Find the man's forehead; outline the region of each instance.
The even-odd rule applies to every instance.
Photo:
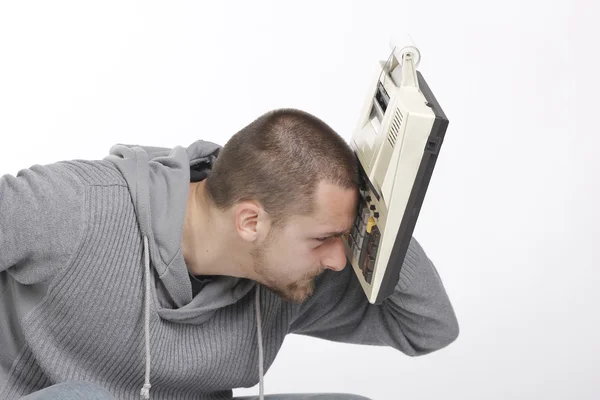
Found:
[[[355,206],[351,204],[342,205],[330,203],[328,204],[322,204],[318,206],[313,218],[318,223],[327,225],[334,224],[344,224],[348,222],[348,220],[352,221],[355,217],[357,211]]]
[[[332,185],[328,187],[322,187],[317,192],[314,218],[317,223],[327,227],[332,230],[344,231],[350,227],[356,215],[356,207],[358,195],[356,190],[343,188]]]

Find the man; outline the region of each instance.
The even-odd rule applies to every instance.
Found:
[[[370,305],[346,260],[340,235],[349,230],[355,216],[359,180],[355,156],[345,141],[320,119],[300,110],[284,109],[267,112],[232,137],[223,148],[203,140],[175,149],[118,145],[102,160],[72,160],[21,170],[16,177],[5,175],[0,182],[0,399],[49,399],[53,398],[130,399],[139,397],[157,399],[232,399],[232,389],[260,384],[262,394],[264,375],[289,332],[342,342],[391,347],[411,356],[423,355],[447,346],[458,336],[458,323],[435,267],[415,240],[411,242],[395,292],[381,305]],[[359,398],[340,394],[320,398]]]

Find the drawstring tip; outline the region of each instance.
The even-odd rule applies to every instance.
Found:
[[[144,384],[143,388],[141,390],[141,395],[142,399],[147,400],[151,399],[149,393],[151,385],[149,384]]]

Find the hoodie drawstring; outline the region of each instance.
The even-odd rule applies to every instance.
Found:
[[[146,360],[145,375],[145,382],[140,394],[143,400],[147,400],[151,398],[149,392],[151,387],[150,380],[150,336],[149,328],[150,308],[151,287],[150,278],[150,268],[148,244],[148,238],[144,235],[144,247],[145,269],[145,322],[145,356]]]
[[[150,381],[151,363],[150,340],[150,331],[149,327],[150,311],[151,287],[151,274],[149,258],[148,242],[148,238],[144,235],[145,285],[145,299],[144,297],[145,316],[144,321],[145,325],[144,329],[145,337],[145,357],[146,361],[145,372],[145,382],[140,392],[141,398],[145,400],[150,400],[150,390],[151,386]],[[260,306],[260,285],[256,282],[255,301],[259,354],[259,399],[264,400],[264,355],[262,333],[262,322]]]
[[[255,299],[257,326],[258,341],[259,351],[259,399],[262,400],[264,399],[264,385],[263,380],[264,370],[263,372],[264,364],[263,347],[262,334],[260,304],[260,285],[257,281],[256,286],[256,294]]]

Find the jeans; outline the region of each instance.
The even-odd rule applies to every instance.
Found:
[[[371,400],[367,398],[362,396],[352,394],[340,393],[311,393],[309,394],[276,394],[266,395],[265,393],[264,399],[267,400]],[[236,397],[232,400],[260,400],[259,396],[251,396],[249,397]]]
[[[117,400],[107,390],[95,384],[87,382],[74,381],[70,382],[60,383],[30,394],[20,399],[22,400]],[[357,395],[338,393],[321,393],[319,394],[316,393],[312,394],[273,394],[264,396],[264,400],[371,400],[367,398]],[[235,397],[234,400],[259,400],[259,396],[245,396],[243,397]]]

